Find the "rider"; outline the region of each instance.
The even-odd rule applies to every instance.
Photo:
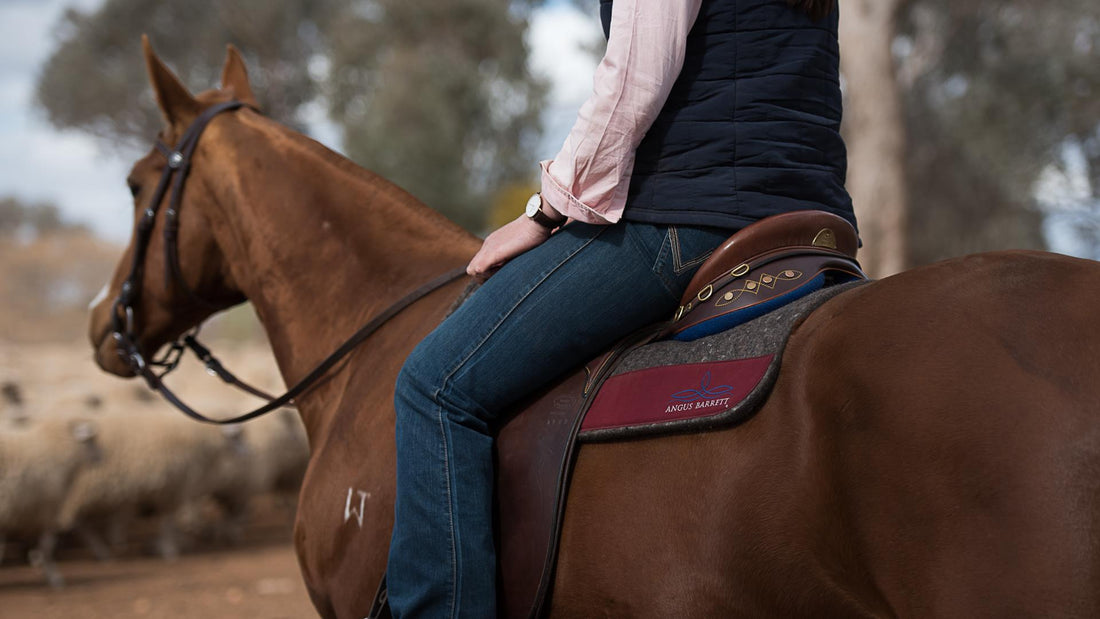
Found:
[[[608,49],[595,74],[594,89],[557,157],[542,163],[542,193],[531,197],[526,214],[491,234],[468,266],[468,273],[487,282],[417,346],[405,363],[396,386],[397,491],[394,528],[387,569],[388,598],[395,617],[493,617],[496,609],[496,567],[492,527],[493,437],[502,414],[518,400],[593,357],[630,332],[669,317],[699,264],[731,233],[765,216],[803,209],[826,210],[856,223],[845,187],[846,151],[840,135],[841,105],[836,0],[614,0],[600,0]]]

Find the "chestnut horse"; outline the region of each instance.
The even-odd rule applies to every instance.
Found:
[[[1051,254],[1007,251],[958,259],[904,273],[841,294],[813,313],[791,336],[775,391],[759,412],[741,427],[707,433],[585,446],[578,456],[549,612],[555,616],[893,616],[926,617],[1028,616],[1099,617],[1100,606],[1100,264]],[[180,212],[179,249],[183,277],[196,294],[224,308],[248,298],[262,322],[287,385],[296,382],[359,326],[415,286],[467,262],[480,242],[386,181],[248,107],[216,116],[198,144]],[[443,316],[465,283],[456,281],[414,304],[378,331],[297,403],[313,450],[301,493],[294,537],[302,572],[317,611],[326,618],[366,615],[386,560],[394,497],[393,383],[406,354]],[[159,219],[151,242],[136,322],[144,350],[155,350],[211,313],[166,280]],[[220,89],[192,96],[146,45],[146,59],[157,100],[167,122],[161,138],[172,145],[201,110],[233,98],[255,105],[242,61],[230,48]],[[133,375],[109,336],[111,303],[104,300],[92,311],[90,335],[100,367],[121,376]],[[136,163],[129,178],[139,216],[166,162],[156,149]],[[111,283],[108,297],[116,295],[134,249],[132,242]]]

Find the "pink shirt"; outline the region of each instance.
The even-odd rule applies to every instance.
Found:
[[[594,74],[594,92],[580,109],[577,120],[555,159],[540,162],[543,200],[557,211],[573,219],[595,224],[609,224],[619,221],[624,209],[637,147],[661,110],[683,65],[687,36],[699,12],[701,0],[614,0],[607,51]]]

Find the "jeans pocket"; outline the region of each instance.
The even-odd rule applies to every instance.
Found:
[[[717,244],[714,240],[723,238],[725,232],[717,233],[711,230],[703,230],[701,235],[698,229],[686,229],[683,234],[680,227],[673,225],[668,228],[668,233],[673,273],[679,276],[690,270],[691,271],[705,262],[713,252]]]
[[[696,226],[669,225],[667,229],[658,259],[654,266],[654,271],[661,279],[670,293],[678,299],[697,270],[711,255],[716,247],[726,240],[732,232],[723,228]]]

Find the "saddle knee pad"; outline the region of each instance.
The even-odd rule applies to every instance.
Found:
[[[819,274],[802,285],[761,302],[726,313],[715,314],[708,318],[703,319],[671,335],[668,339],[686,342],[722,332],[740,325],[806,296],[823,288],[825,284],[825,274]]]
[[[865,279],[857,263],[850,258],[829,252],[804,253],[797,251],[762,257],[749,263],[744,263],[703,287],[690,302],[680,307],[673,322],[663,335],[666,340],[691,341],[736,327],[829,286]]]

